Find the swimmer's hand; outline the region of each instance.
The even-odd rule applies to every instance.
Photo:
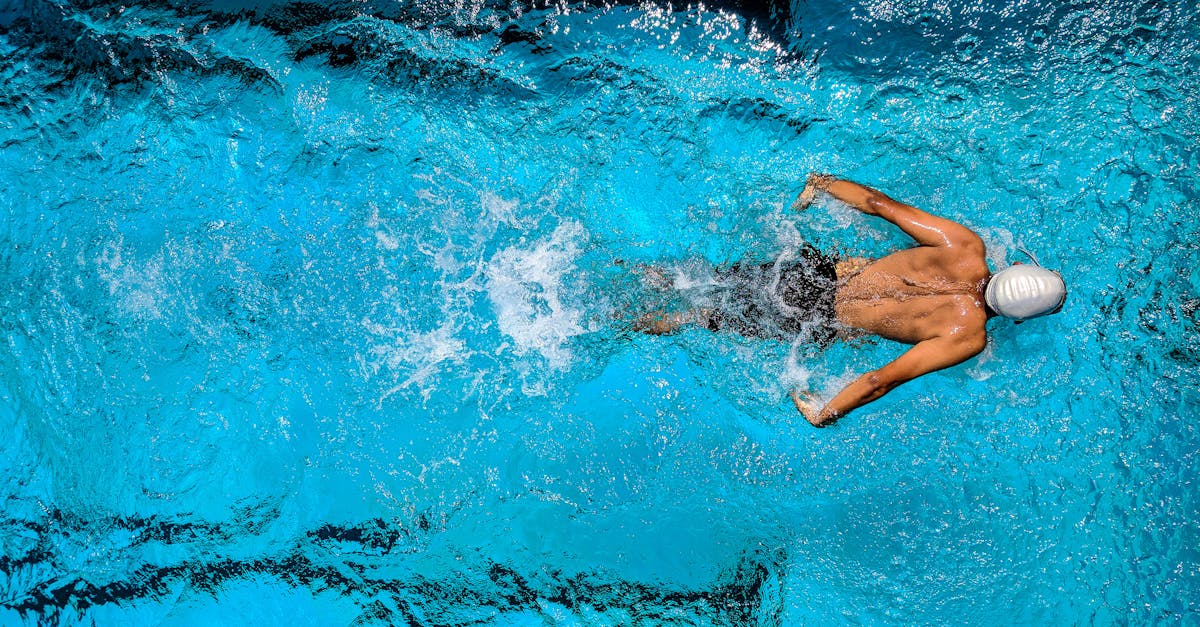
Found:
[[[816,398],[809,392],[803,392],[798,387],[792,391],[791,397],[797,409],[809,423],[816,427],[824,427],[826,423],[822,423],[819,418],[820,412],[820,405]]]
[[[835,179],[831,176],[812,172],[808,177],[805,188],[801,192],[791,207],[793,211],[802,211],[806,209],[814,202],[817,192],[822,191],[826,191],[829,184]]]
[[[815,191],[810,185],[805,187],[795,200],[791,207],[792,211],[799,212],[808,208],[813,202],[815,198]]]

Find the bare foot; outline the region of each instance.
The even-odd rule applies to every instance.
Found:
[[[640,273],[642,282],[647,287],[657,290],[666,290],[672,288],[674,284],[674,280],[668,275],[664,269],[658,266],[643,264],[637,264],[636,271]]]
[[[676,313],[652,312],[643,315],[636,320],[633,325],[634,330],[640,332],[655,335],[661,335],[673,333],[684,323],[683,315]]]

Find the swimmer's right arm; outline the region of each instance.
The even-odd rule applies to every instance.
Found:
[[[986,346],[986,334],[981,331],[977,333],[964,333],[938,337],[920,342],[892,362],[877,370],[864,374],[849,384],[822,407],[818,407],[813,396],[795,390],[791,398],[800,412],[813,426],[822,427],[831,424],[855,409],[880,398],[898,386],[917,377],[961,363],[980,353]]]

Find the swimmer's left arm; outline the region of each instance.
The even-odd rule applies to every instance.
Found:
[[[855,409],[880,398],[901,384],[925,374],[958,364],[978,354],[986,345],[986,334],[980,333],[966,336],[951,335],[934,338],[918,343],[894,361],[877,370],[864,374],[844,388],[823,407],[818,409],[811,396],[797,390],[792,393],[793,402],[804,417],[814,426],[823,427],[833,423]]]
[[[880,217],[894,224],[923,246],[977,248],[982,252],[983,244],[979,236],[965,226],[893,199],[878,190],[856,183],[829,175],[813,173],[809,175],[806,186],[793,205],[793,210],[803,210],[813,202],[818,192],[822,192],[857,209],[865,214]]]

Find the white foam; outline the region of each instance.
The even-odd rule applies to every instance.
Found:
[[[983,351],[976,358],[972,366],[967,369],[967,375],[978,381],[985,381],[994,374],[990,366],[990,362],[995,361],[995,355],[992,342],[989,341]]]
[[[717,284],[710,268],[693,261],[673,265],[671,268],[672,288],[683,291],[699,288],[710,287]]]
[[[814,390],[816,396],[823,406],[830,401],[841,391],[860,377],[863,373],[856,370],[848,365],[839,376],[827,376],[824,381],[822,389],[818,391]]]
[[[371,213],[368,218],[366,224],[367,227],[374,230],[377,246],[386,251],[394,251],[398,249],[402,242],[394,233],[380,216],[379,208],[373,203],[367,203],[371,208]]]
[[[456,329],[449,321],[436,329],[423,333],[403,333],[398,329],[391,329],[364,319],[363,324],[371,332],[378,335],[396,335],[396,341],[377,346],[373,350],[391,370],[408,373],[404,380],[382,394],[384,399],[398,392],[415,386],[427,401],[437,384],[436,375],[440,374],[446,362],[459,363],[467,353],[464,342],[456,336]]]
[[[161,253],[146,261],[127,260],[123,246],[123,241],[119,240],[105,246],[96,259],[97,274],[107,286],[109,295],[115,298],[118,307],[123,313],[143,319],[158,319],[163,317],[163,303],[167,297],[164,287],[164,261]]]
[[[520,226],[516,211],[519,205],[518,201],[504,199],[490,191],[486,191],[481,194],[481,205],[487,215],[497,222],[501,222],[516,226]]]
[[[977,230],[984,242],[987,253],[987,258],[994,270],[1000,270],[1007,266],[1007,252],[1015,249],[1017,245],[1011,232],[1005,229],[997,227],[986,227]]]
[[[813,370],[800,361],[801,355],[796,344],[794,344],[788,354],[784,364],[784,371],[781,376],[781,381],[789,390],[794,389],[799,389],[802,391],[809,391],[810,382],[814,374]]]
[[[512,246],[497,253],[487,265],[487,292],[497,316],[500,330],[514,341],[514,350],[520,354],[536,352],[544,357],[552,368],[561,369],[569,364],[572,357],[565,345],[568,339],[583,332],[584,311],[567,303],[563,277],[576,270],[574,263],[580,252],[579,242],[586,237],[586,230],[577,222],[569,221],[562,224],[547,238],[530,247]]]

